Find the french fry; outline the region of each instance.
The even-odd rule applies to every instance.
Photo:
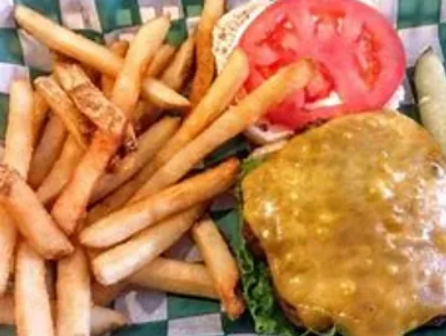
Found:
[[[37,78],[34,82],[36,89],[47,102],[54,113],[59,116],[60,119],[64,124],[67,130],[82,149],[86,149],[88,146],[90,132],[91,133],[92,129],[90,124],[86,117],[80,112],[68,96],[53,77],[43,76]]]
[[[305,87],[312,77],[313,67],[309,61],[300,61],[282,69],[243,99],[238,105],[228,110],[195,139],[188,144],[155,173],[133,197],[130,202],[135,202],[175,183],[188,173],[192,167],[224,143],[242,132],[257,120],[274,106],[281,102],[291,94]]]
[[[34,91],[34,95],[33,100],[34,104],[33,123],[34,135],[33,144],[36,144],[39,138],[40,134],[48,115],[49,107],[45,99],[36,91]]]
[[[211,278],[209,272],[204,265],[159,257],[128,278],[128,280],[131,284],[140,288],[148,288],[177,294],[195,296],[213,299],[218,299],[218,295],[215,289]]]
[[[66,140],[60,156],[53,166],[49,173],[40,185],[36,192],[39,199],[43,204],[47,205],[54,201],[63,189],[70,179],[79,161],[82,157],[85,151],[79,147],[78,143],[70,136]]]
[[[133,113],[136,108],[141,89],[147,95],[157,96],[156,92],[145,92],[143,81],[143,75],[154,56],[162,44],[170,26],[170,22],[167,16],[163,16],[148,22],[140,29],[131,44],[126,56],[123,69],[116,79],[112,94],[112,101],[123,110],[129,120],[133,120]],[[128,128],[124,142],[127,147],[136,147],[135,134],[133,128]],[[170,92],[170,88],[163,89],[164,85],[161,83],[153,89],[163,92],[166,90]],[[171,95],[177,95],[174,91]],[[147,79],[151,82],[153,80]]]
[[[149,65],[145,74],[147,76],[156,78],[160,74],[164,71],[169,63],[170,63],[174,56],[176,51],[176,47],[168,43],[164,43],[154,57],[152,61]]]
[[[122,109],[127,116],[130,117],[136,106],[142,85],[143,75],[146,70],[148,65],[162,44],[170,26],[169,18],[163,16],[148,22],[140,28],[131,44],[126,56],[123,67],[116,80],[112,95],[112,100],[118,107]]]
[[[23,242],[18,247],[16,267],[15,287],[14,291],[15,297],[15,318],[19,335],[36,336],[46,335],[50,336],[55,335],[54,325],[51,310],[50,299],[47,292],[45,277],[45,262],[27,243]]]
[[[105,286],[95,281],[92,286],[92,299],[95,305],[102,306],[109,306],[120,294],[125,293],[129,286],[126,281],[122,281],[110,286]]]
[[[69,235],[73,234],[81,218],[84,216],[87,206],[95,185],[107,166],[112,155],[117,149],[120,143],[115,139],[110,137],[99,131],[95,136],[89,148],[73,172],[70,179],[56,200],[52,208],[51,213],[54,219],[65,233]]]
[[[70,335],[74,336],[81,335],[89,335],[90,331],[90,322],[91,318],[90,314],[91,298],[90,277],[87,258],[82,248],[77,247],[73,254],[65,258],[58,261],[57,270],[57,321],[56,325],[57,335]]]
[[[137,150],[126,155],[118,164],[114,171],[103,175],[98,182],[95,188],[95,191],[91,199],[92,203],[102,198],[117,188],[129,179],[141,169],[151,157],[153,157],[178,128],[180,123],[180,118],[165,117],[153,126],[138,138],[138,146]]]
[[[17,5],[14,12],[15,18],[21,27],[50,48],[92,67],[109,76],[117,76],[121,71],[124,65],[123,59],[114,54],[105,47],[90,40],[79,34],[77,34],[66,28],[57,24],[35,11],[23,5]],[[155,45],[161,36],[159,28],[152,25],[151,32],[150,42],[143,47],[150,51],[150,45]],[[147,24],[151,24],[159,20],[168,20],[165,16],[164,19],[160,18],[152,21]],[[160,43],[155,49],[156,52],[161,45]],[[146,70],[146,66],[142,69]]]
[[[189,100],[172,89],[171,89],[166,86],[161,82],[153,78],[147,77],[149,78],[145,78],[142,84],[142,96],[157,107],[163,109],[185,109],[191,106]]]
[[[119,40],[110,44],[110,46],[108,47],[111,52],[121,58],[124,58],[128,50],[129,46],[129,42],[125,40]],[[114,78],[104,74],[102,75],[101,76],[101,88],[105,96],[109,99],[111,98],[112,93],[115,80]]]
[[[63,147],[63,145],[68,133],[61,119],[56,114],[51,114],[47,123],[43,130],[41,138],[35,150],[31,161],[31,165],[28,180],[29,184],[34,188],[37,189],[38,187],[45,178],[59,156]]]
[[[244,312],[245,306],[242,298],[237,293],[237,288],[240,277],[236,261],[232,255],[227,244],[218,229],[215,223],[210,219],[204,219],[194,225],[192,229],[192,233],[194,240],[198,246],[200,253],[203,258],[213,280],[216,289],[222,301],[224,307],[228,315],[232,319],[236,319]]]
[[[172,61],[163,73],[160,78],[161,81],[169,87],[176,91],[181,90],[190,76],[191,75],[194,59],[195,40],[193,37],[189,37],[185,42],[183,42],[178,51],[175,55]]]
[[[25,179],[27,179],[34,145],[35,135],[35,111],[34,93],[29,83],[24,80],[16,80],[11,84],[8,126],[6,136],[4,156],[4,162],[10,169],[14,170]],[[1,217],[0,228],[0,295],[4,294],[7,289],[9,278],[13,271],[14,255],[17,236],[17,232],[16,225],[13,219],[3,206],[0,206],[0,213]],[[38,108],[42,108],[40,102]]]
[[[17,236],[16,224],[12,218],[6,210],[0,205],[0,297],[5,294],[8,287],[8,281],[13,270],[13,264],[15,248]],[[0,311],[0,325],[1,323],[1,313]]]
[[[27,80],[16,80],[11,83],[8,121],[8,125],[6,133],[4,159],[4,163],[16,171],[25,179],[27,179],[33,151],[34,131],[34,113],[33,92],[31,86]]]
[[[154,105],[143,99],[140,99],[136,107],[132,117],[132,123],[136,134],[139,134],[153,124],[157,120],[160,115],[155,111],[160,111]],[[151,120],[147,119],[152,119],[152,115],[156,117]]]
[[[15,324],[15,317],[14,313],[15,309],[14,297],[11,295],[2,295],[4,296],[0,296],[0,325],[11,325]]]
[[[215,59],[212,52],[212,37],[214,26],[223,14],[224,12],[225,0],[205,0],[203,10],[197,29],[196,36],[196,72],[193,80],[190,98],[193,107],[195,107],[206,93],[214,78],[215,72]]]
[[[94,223],[81,232],[80,236],[80,240],[84,245],[95,248],[105,248],[121,242],[138,232],[173,214],[191,207],[195,205],[206,201],[228,189],[234,182],[239,166],[239,161],[235,159],[230,159],[216,167],[186,180],[153,196],[131,205],[104,218]]]
[[[99,336],[123,327],[127,323],[124,315],[114,310],[97,306],[93,306],[91,309],[91,319],[90,332],[92,336]],[[0,325],[15,325],[16,323],[14,313],[16,307],[13,295],[7,295],[0,298]],[[52,306],[54,306],[55,302],[51,302]]]
[[[114,55],[105,47],[67,29],[59,25],[35,11],[23,5],[17,5],[15,8],[15,18],[21,27],[50,48],[84,63],[88,64],[106,74],[113,76],[117,75],[122,66],[122,59]]]
[[[151,170],[153,173],[169,161],[176,153],[190,142],[216,119],[233,100],[245,81],[249,73],[249,64],[246,55],[240,50],[236,50],[231,56],[222,74],[218,77],[205,96],[191,113],[182,125],[180,129],[167,143],[148,164],[147,171]],[[142,188],[131,200],[139,199],[139,194],[145,194],[146,189]],[[148,174],[147,179],[152,174]]]
[[[132,196],[146,181],[153,173],[149,163],[138,173],[131,179],[122,185],[114,192],[102,200],[91,209],[88,214],[87,218],[87,222],[91,224],[92,223],[102,218],[125,205]]]
[[[80,66],[73,63],[66,63],[58,62],[54,67],[55,74],[64,89],[72,99],[77,108],[75,108],[79,114],[83,114],[101,130],[105,133],[116,137],[120,136],[123,128],[127,121],[123,112],[115,105],[111,103],[97,87],[93,84]]]
[[[0,201],[8,212],[12,215],[19,231],[28,241],[33,248],[41,255],[47,259],[57,259],[67,255],[73,252],[73,246],[63,234],[43,207],[34,192],[18,174],[18,173],[9,169],[4,165],[0,165]]]
[[[180,129],[166,144],[156,155],[134,178],[130,180],[115,192],[91,209],[88,218],[89,223],[95,221],[105,216],[124,205],[135,193],[153,174],[158,169],[166,163],[182,148],[186,145],[216,119],[223,110],[228,106],[243,83],[249,71],[246,56],[240,51],[235,51],[229,60],[227,66],[206,95],[197,107],[184,122]],[[179,64],[184,54],[193,54],[189,51],[193,49],[193,40],[190,39],[183,44],[176,56],[180,55]]]
[[[98,336],[103,335],[121,328],[127,324],[127,320],[124,315],[114,310],[97,306],[94,306],[91,311],[91,323],[90,330],[92,336]]]
[[[105,170],[110,160],[116,152],[120,144],[120,139],[101,132],[97,132],[87,152],[76,169],[72,177],[55,203],[51,212],[56,221],[66,234],[71,235],[75,230],[80,218],[84,215],[95,185]],[[123,68],[116,80],[111,100],[124,114],[130,120],[139,96],[142,75],[154,54],[161,44],[169,28],[169,21],[165,16],[146,23],[138,32],[128,50]],[[123,135],[125,127],[120,131]]]
[[[95,277],[101,284],[106,285],[114,284],[124,279],[152,261],[176,242],[194,223],[203,213],[205,209],[205,205],[197,205],[185,211],[181,212],[166,219],[154,226],[148,228],[129,240],[102,253],[94,259],[92,264]]]

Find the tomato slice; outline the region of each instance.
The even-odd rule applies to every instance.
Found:
[[[247,54],[251,63],[250,75],[245,86],[246,93],[253,90],[282,67],[303,58],[311,58],[318,64],[319,72],[304,91],[298,92],[283,103],[269,112],[268,117],[272,122],[282,124],[297,130],[306,128],[308,125],[349,113],[356,113],[381,108],[387,103],[403,80],[406,64],[404,48],[396,32],[384,16],[376,10],[356,0],[278,0],[255,19],[243,34],[239,45]],[[334,91],[339,97],[341,102],[332,106],[317,107],[314,103],[331,95]]]

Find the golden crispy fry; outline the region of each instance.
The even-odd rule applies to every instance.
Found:
[[[90,223],[99,219],[105,216],[124,205],[147,180],[179,150],[187,144],[212,122],[217,118],[222,111],[227,107],[246,78],[247,72],[247,63],[246,56],[240,51],[235,51],[229,60],[226,68],[218,78],[205,97],[202,101],[186,120],[179,130],[156,155],[134,178],[130,180],[114,193],[95,206],[89,213],[88,220]],[[177,60],[180,64],[184,54],[192,53],[194,40],[190,39],[183,44],[173,63],[176,61],[178,56],[183,56]],[[170,70],[176,67],[169,67]]]
[[[55,114],[59,116],[68,131],[81,148],[85,149],[88,147],[89,135],[92,130],[90,123],[87,119],[77,108],[68,96],[62,89],[53,77],[45,77],[43,76],[38,78],[33,82],[37,90],[45,99]]]
[[[124,315],[114,310],[97,306],[93,306],[91,309],[91,319],[90,332],[92,336],[99,336],[123,327],[127,323]],[[14,313],[16,307],[13,295],[7,295],[0,298],[0,325],[13,325],[16,323]],[[55,305],[55,301],[51,302],[53,310]]]
[[[17,5],[14,12],[15,18],[19,25],[36,38],[41,41],[50,48],[92,67],[109,76],[117,76],[123,68],[124,63],[123,59],[114,54],[105,47],[90,40],[48,19],[37,12],[23,5]],[[161,36],[162,30],[157,27],[159,20],[167,20],[160,18],[147,23],[152,25],[149,34],[151,34],[150,43],[145,45],[146,51],[151,50],[151,46],[157,44],[155,51],[161,46],[164,36]],[[158,40],[162,39],[158,46]]]
[[[148,65],[162,44],[170,26],[169,18],[163,16],[148,22],[140,28],[131,44],[126,56],[123,67],[116,80],[112,95],[112,101],[130,118],[136,106],[142,85],[143,75],[146,70]]]
[[[81,242],[87,246],[97,248],[105,248],[123,241],[136,233],[173,214],[186,209],[202,202],[206,201],[228,189],[234,182],[239,166],[238,160],[234,159],[230,159],[217,167],[188,179],[153,196],[131,205],[104,218],[94,223],[83,231],[80,236]]]
[[[214,299],[218,299],[218,295],[214,287],[212,280],[208,271],[204,265],[163,258],[157,258],[149,264],[145,266],[139,271],[131,276],[128,280],[131,284],[141,288],[148,288],[184,295],[189,295]]]
[[[225,241],[214,222],[210,219],[205,219],[193,225],[192,232],[194,240],[197,244],[201,254],[209,271],[215,287],[221,299],[227,313],[231,319],[236,319],[244,312],[245,306],[242,298],[237,293],[237,287],[240,279],[237,264],[228,247]]]
[[[141,89],[142,91],[144,73],[161,45],[168,31],[170,24],[168,17],[164,16],[148,22],[139,30],[128,51],[124,62],[124,66],[117,78],[112,93],[112,101],[124,111],[130,121],[134,120],[133,115],[136,109]],[[137,147],[136,135],[134,129],[129,125],[123,142],[125,147],[131,151]],[[165,89],[161,88],[162,92]]]
[[[206,0],[204,3],[204,7],[197,30],[196,37],[196,72],[193,81],[190,98],[193,107],[195,107],[206,93],[214,78],[215,72],[215,59],[212,52],[212,35],[214,27],[224,12],[225,0]]]
[[[106,168],[111,157],[119,147],[119,141],[101,132],[97,132],[89,148],[75,169],[70,179],[55,202],[52,208],[51,213],[57,223],[67,235],[73,234],[80,219],[84,216],[87,205],[96,183]]]
[[[161,82],[153,78],[145,78],[142,84],[142,93],[143,97],[157,107],[163,109],[185,109],[191,106],[189,100],[172,89],[168,88]]]
[[[124,40],[119,40],[110,44],[109,49],[112,53],[120,57],[120,58],[124,58],[128,50],[129,46],[129,42]],[[101,88],[105,96],[109,99],[111,98],[112,93],[115,81],[114,77],[112,77],[108,76],[104,74],[102,75],[101,76]]]
[[[27,31],[50,48],[62,53],[82,62],[90,65],[104,73],[113,76],[119,72],[122,66],[122,59],[114,55],[105,47],[67,29],[59,25],[35,11],[22,5],[15,6],[15,18],[21,27]]]
[[[8,281],[13,271],[13,264],[16,241],[17,237],[17,233],[16,226],[13,219],[5,209],[0,205],[0,272],[0,297],[5,294],[8,286]],[[2,314],[0,310],[0,325],[1,323],[1,316]],[[1,302],[0,307],[2,307]]]
[[[45,262],[27,243],[23,242],[19,246],[17,254],[15,286],[14,295],[15,293],[15,318],[19,335],[34,336],[39,336],[44,335],[51,336],[55,335],[54,325],[51,310],[50,299],[47,292],[45,277]]]
[[[82,113],[95,124],[97,128],[112,136],[120,136],[123,128],[127,121],[126,117],[122,111],[108,100],[98,88],[93,84],[79,65],[72,63],[64,63],[60,62],[55,65],[54,70],[57,77],[63,88],[70,96],[78,109]]]
[[[108,196],[102,200],[89,211],[87,219],[87,223],[92,223],[102,218],[125,205],[132,196],[146,181],[153,173],[149,163],[137,174],[131,179],[124,184],[119,187],[116,191]]]
[[[126,281],[122,281],[110,286],[105,286],[95,281],[92,286],[92,299],[94,303],[99,306],[109,306],[120,294],[125,293],[129,286]]]
[[[238,105],[228,110],[221,116],[208,128],[180,151],[175,156],[156,172],[134,196],[131,200],[131,203],[137,201],[177,182],[191,170],[194,165],[198,163],[214,150],[230,139],[242,132],[268,111],[293,93],[307,85],[312,76],[312,65],[307,61],[302,61],[286,67],[282,69],[243,99]]]
[[[59,194],[70,179],[78,163],[81,159],[85,151],[79,147],[77,142],[70,136],[66,140],[60,156],[53,166],[51,170],[39,187],[36,192],[39,199],[42,203],[46,205],[54,201]]]
[[[57,318],[56,329],[58,335],[74,336],[81,335],[88,335],[90,331],[90,322],[91,318],[90,314],[91,298],[90,278],[89,269],[86,256],[82,248],[77,247],[73,254],[59,261],[57,267]]]
[[[167,68],[160,77],[161,81],[169,87],[176,91],[181,90],[184,86],[187,80],[191,74],[194,61],[194,56],[195,40],[193,37],[189,37],[181,46],[174,58]]]
[[[10,96],[8,120],[8,125],[6,134],[4,158],[4,163],[16,171],[26,180],[29,172],[33,149],[34,135],[34,113],[33,92],[31,86],[27,80],[15,80],[11,85],[10,92]]]
[[[34,104],[33,121],[34,137],[33,144],[36,144],[40,136],[43,127],[48,115],[49,107],[45,99],[35,90],[33,98]]]
[[[98,336],[103,335],[121,328],[127,324],[127,320],[125,316],[119,312],[114,310],[97,306],[93,306],[91,310],[91,323],[90,330],[92,336]]]
[[[132,118],[132,123],[136,134],[141,134],[143,130],[146,130],[150,126],[157,120],[160,115],[157,111],[160,110],[152,104],[147,101],[143,99],[140,99],[134,112]],[[152,116],[156,116],[153,118],[152,120]]]
[[[224,70],[211,87],[206,95],[188,117],[182,125],[180,129],[147,165],[146,171],[153,171],[145,177],[147,179],[158,169],[168,162],[174,155],[191,141],[217,118],[232,101],[246,79],[249,73],[249,64],[246,56],[241,50],[236,50],[231,56]],[[139,198],[139,194],[145,194],[145,189],[141,189],[134,197],[135,200]]]
[[[163,72],[169,63],[170,63],[174,56],[176,51],[176,47],[168,43],[164,43],[155,55],[152,61],[149,65],[145,74],[147,76],[152,77],[156,77]]]
[[[52,214],[59,225],[69,236],[73,233],[80,219],[84,214],[96,183],[104,172],[110,160],[119,148],[120,139],[98,131],[95,136],[87,152],[76,169],[71,179],[53,206]],[[138,100],[142,75],[154,54],[161,44],[169,27],[169,19],[161,17],[144,25],[138,32],[129,48],[123,68],[116,80],[111,100],[129,120]],[[123,134],[126,128],[124,126],[119,133]]]
[[[67,255],[73,252],[73,248],[68,240],[59,229],[42,205],[33,191],[19,175],[14,171],[9,170],[5,165],[0,165],[0,201],[11,215],[14,219],[20,232],[28,241],[33,248],[41,255],[47,259],[57,259]]]
[[[143,231],[139,234],[129,240],[102,253],[94,259],[92,265],[96,280],[105,285],[114,284],[124,279],[152,261],[176,242],[194,223],[203,213],[205,209],[205,205],[197,205],[185,211],[181,212],[166,219],[158,224]]]
[[[178,129],[180,122],[179,118],[166,117],[154,125],[138,138],[138,146],[137,150],[126,155],[118,164],[114,171],[103,175],[98,182],[95,188],[95,191],[90,202],[94,202],[102,198],[117,188],[129,179],[141,169],[151,157],[155,155],[162,146],[174,133]]]
[[[68,133],[61,119],[56,114],[51,114],[49,119],[44,129],[40,140],[34,152],[31,163],[28,181],[31,186],[36,189],[45,178],[59,156],[63,147],[63,145]]]

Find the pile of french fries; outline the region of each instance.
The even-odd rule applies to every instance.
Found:
[[[217,227],[206,213],[213,199],[233,186],[239,170],[239,160],[231,158],[212,168],[191,176],[191,169],[225,142],[241,133],[275,105],[297,90],[304,88],[314,72],[311,63],[304,61],[286,67],[257,89],[233,105],[236,96],[249,74],[248,59],[241,50],[235,50],[222,73],[215,78],[210,36],[215,22],[223,14],[223,0],[207,1],[197,32],[177,48],[164,42],[171,23],[168,17],[159,17],[143,25],[130,42],[116,41],[107,47],[95,43],[53,22],[27,7],[19,5],[15,9],[15,18],[20,27],[48,46],[53,54],[53,74],[35,79],[32,84],[25,80],[14,80],[10,90],[10,108],[3,160],[0,168],[0,324],[16,325],[19,335],[98,335],[123,326],[127,321],[121,314],[106,307],[120,294],[129,289],[147,288],[220,300],[229,317],[236,318],[246,309],[237,290],[239,275],[235,260]],[[194,263],[164,258],[163,253],[190,231],[205,263]],[[192,77],[193,107],[182,93]]]

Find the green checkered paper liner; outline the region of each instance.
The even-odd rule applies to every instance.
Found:
[[[34,78],[51,70],[49,51],[45,46],[25,32],[18,28],[13,18],[13,7],[16,2],[32,7],[52,19],[100,43],[129,38],[142,23],[164,13],[169,13],[174,21],[168,39],[170,43],[179,44],[197,24],[202,7],[202,0],[0,0],[0,138],[4,137],[7,118],[10,82],[16,78]],[[215,336],[229,335],[250,336],[255,335],[252,323],[247,314],[237,321],[230,321],[215,301],[180,296],[151,291],[133,291],[115,301],[115,308],[125,313],[129,318],[131,326],[113,334],[121,336]],[[409,66],[413,65],[419,54],[430,44],[443,59],[446,54],[446,0],[371,0],[395,25],[406,48]],[[238,212],[227,202],[223,201],[213,206],[212,214],[229,240],[237,234],[237,224]],[[245,155],[249,146],[241,137],[231,141],[207,159],[205,164],[212,164],[230,155]],[[190,261],[200,261],[200,255],[187,235],[167,253],[169,257],[184,259]],[[409,78],[411,71],[410,67],[404,85],[406,93],[401,105],[401,109],[412,116],[417,114]],[[441,329],[422,330],[416,332],[414,336],[446,336],[446,327]],[[242,4],[247,0],[227,0],[227,10]],[[0,327],[0,336],[13,335],[13,328]]]

